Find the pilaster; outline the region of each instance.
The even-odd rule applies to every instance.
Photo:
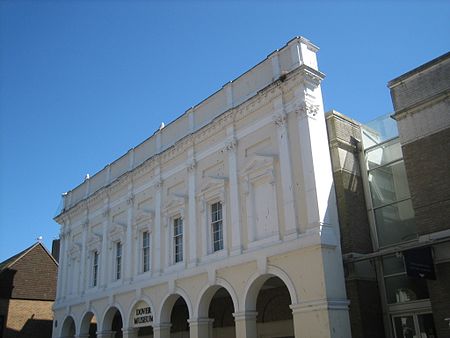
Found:
[[[170,338],[170,332],[171,324],[169,323],[161,323],[159,324],[154,324],[153,327],[153,337],[156,338]]]
[[[133,243],[132,236],[132,232],[134,213],[134,195],[132,194],[133,186],[134,185],[130,184],[129,189],[129,196],[127,200],[128,209],[127,210],[127,217],[126,238],[125,250],[126,248],[125,260],[126,264],[125,265],[124,281],[131,281],[133,276],[132,267],[132,247]]]
[[[187,166],[188,174],[188,207],[189,245],[189,249],[188,266],[195,266],[197,262],[197,230],[196,207],[196,163],[193,149],[188,149],[188,156],[189,158]]]
[[[137,338],[138,336],[138,329],[134,328],[130,328],[126,329],[122,329],[122,334],[123,338]]]
[[[163,183],[160,177],[155,184],[155,216],[154,239],[154,250],[151,250],[152,253],[154,253],[153,257],[155,257],[154,262],[154,267],[153,271],[158,274],[161,273],[162,261],[163,255],[161,255],[161,231],[162,227],[161,216],[162,194],[162,185]],[[157,173],[159,178],[159,167]],[[164,250],[168,250],[167,246]]]
[[[241,227],[240,212],[238,178],[237,149],[237,140],[234,134],[234,127],[232,126],[227,128],[227,132],[228,140],[225,145],[225,150],[228,155],[229,182],[230,196],[231,243],[231,255],[239,255],[242,251]]]
[[[196,318],[194,319],[190,319],[188,320],[190,332],[189,336],[191,337],[189,338],[199,338],[212,337],[213,335],[212,328],[213,330],[213,323],[214,319],[206,318]]]
[[[108,230],[110,222],[110,215],[109,202],[108,198],[105,202],[105,208],[102,215],[103,217],[103,226],[102,231],[103,237],[102,242],[101,261],[101,265],[100,269],[101,273],[101,277],[100,284],[102,288],[106,288],[108,283],[108,263],[107,265],[108,259],[108,246],[107,248],[108,242],[107,236],[108,234]]]
[[[251,311],[247,311],[243,312],[232,313],[235,320],[236,338],[257,338],[257,329],[256,322],[257,312]]]
[[[274,108],[275,112],[274,117],[274,122],[277,127],[278,146],[280,163],[283,206],[284,216],[284,240],[293,239],[297,237],[297,220],[295,212],[295,208],[292,173],[291,160],[289,145],[288,129],[287,125],[288,121],[288,117],[285,111],[281,94],[274,102]]]

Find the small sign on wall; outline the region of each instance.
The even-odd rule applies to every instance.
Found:
[[[405,251],[403,253],[407,275],[414,278],[423,278],[431,280],[436,280],[436,278],[433,260],[432,254],[431,247],[425,247],[423,248],[418,248]]]
[[[135,308],[133,314],[133,323],[134,327],[144,327],[152,325],[153,321],[153,314],[152,314],[150,306],[147,306],[149,305],[142,301],[135,305]]]

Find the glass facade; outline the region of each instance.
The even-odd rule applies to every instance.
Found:
[[[372,208],[377,237],[377,246],[381,248],[412,240],[417,238],[417,233],[404,162],[400,142],[398,138],[395,123],[389,116],[384,116],[370,123],[362,128],[363,143],[366,148],[364,153],[369,187],[372,203]]]

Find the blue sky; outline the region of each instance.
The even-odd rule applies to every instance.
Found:
[[[392,105],[386,83],[395,77],[448,51],[450,44],[450,3],[443,1],[338,1],[226,1],[0,1],[0,261],[33,244],[38,236],[43,236],[45,245],[50,249],[52,239],[57,238],[60,228],[53,220],[62,193],[81,183],[86,173],[93,174],[151,135],[162,122],[169,122],[254,65],[295,36],[303,35],[321,48],[318,55],[320,69],[327,75],[322,87],[326,109],[335,109],[363,122],[392,111]]]

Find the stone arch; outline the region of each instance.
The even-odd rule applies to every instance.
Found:
[[[90,327],[91,321],[94,316],[97,321],[97,325],[98,323],[99,317],[94,309],[91,309],[86,311],[82,314],[80,324],[79,331],[78,335],[83,336],[89,334]]]
[[[256,302],[258,294],[260,290],[263,285],[269,278],[273,277],[277,277],[284,283],[288,290],[290,295],[291,300],[291,304],[297,304],[298,300],[297,293],[294,284],[289,276],[286,272],[279,268],[274,266],[267,266],[267,272],[263,274],[257,272],[251,276],[248,280],[243,294],[244,298],[243,308],[242,311],[254,311],[256,307]]]
[[[128,316],[124,319],[128,322],[124,322],[124,327],[129,327],[133,325],[133,312],[136,305],[140,302],[145,302],[150,308],[153,316],[155,320],[155,309],[151,300],[148,296],[143,295],[139,298],[135,299],[131,304],[128,310]]]
[[[67,315],[64,320],[63,323],[61,330],[61,337],[66,338],[74,338],[76,333],[76,326],[75,321],[72,315]]]
[[[172,309],[179,296],[180,297],[183,298],[187,306],[190,318],[193,315],[192,304],[189,297],[185,291],[181,288],[177,288],[174,292],[169,294],[165,297],[161,303],[160,308],[157,314],[157,318],[156,319],[158,323],[169,323]]]
[[[113,320],[116,313],[116,311],[118,311],[123,321],[124,318],[123,313],[124,313],[119,304],[113,304],[115,305],[110,305],[105,311],[102,317],[101,326],[102,331],[110,331],[112,326]]]
[[[211,285],[211,284],[206,285],[200,292],[196,305],[194,309],[194,317],[199,318],[204,318],[208,317],[208,311],[210,303],[214,295],[220,288],[224,288],[230,296],[232,300],[235,311],[238,311],[239,307],[238,298],[234,289],[231,284],[229,284],[226,280],[218,278],[216,280],[216,284]]]

